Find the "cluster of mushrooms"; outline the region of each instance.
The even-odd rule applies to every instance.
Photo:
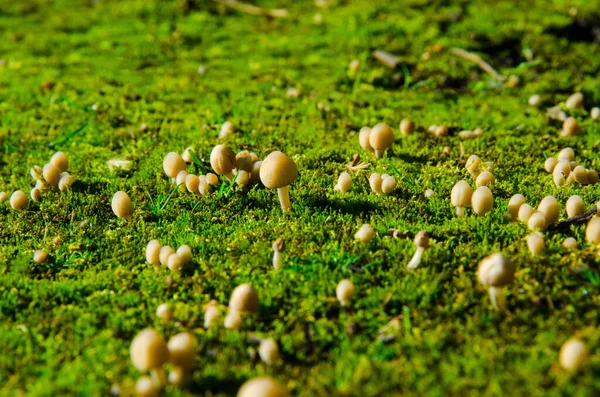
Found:
[[[167,266],[172,272],[180,272],[184,266],[191,262],[192,255],[191,248],[187,245],[182,245],[176,250],[167,245],[162,246],[158,240],[151,240],[147,245],[145,253],[147,262],[155,267],[156,270],[159,270],[161,266]]]
[[[575,151],[571,148],[568,147],[561,150],[556,158],[552,157],[547,158],[544,164],[544,169],[550,174],[552,174],[555,185],[559,187],[568,184],[577,183],[583,185],[594,184],[599,181],[599,176],[597,171],[589,169],[577,164],[575,160]]]

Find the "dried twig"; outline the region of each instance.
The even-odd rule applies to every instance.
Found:
[[[237,10],[248,14],[262,16],[267,16],[275,18],[280,18],[287,17],[289,14],[286,9],[276,9],[270,10],[236,0],[212,0],[215,2],[220,4]]]
[[[347,169],[351,171],[355,171],[368,168],[369,167],[369,163],[362,162],[359,155],[354,153],[353,157],[353,161],[347,164],[346,165]]]
[[[597,207],[595,206],[584,213],[562,221],[557,222],[550,224],[547,228],[548,231],[563,229],[568,227],[573,224],[579,224],[586,223],[595,215],[597,211]]]
[[[487,63],[480,57],[474,54],[462,49],[458,48],[451,48],[450,52],[458,56],[473,62],[477,64],[481,68],[497,80],[503,83],[506,79],[506,77],[497,72],[492,66]]]

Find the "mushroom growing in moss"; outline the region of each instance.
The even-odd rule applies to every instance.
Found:
[[[586,235],[586,239],[589,243],[594,244],[600,244],[600,218],[595,216],[587,224],[585,233]]]
[[[273,265],[276,270],[278,270],[283,268],[282,257],[282,253],[285,248],[285,243],[283,239],[282,238],[278,238],[272,245],[273,253]]]
[[[354,237],[357,240],[366,245],[370,242],[374,235],[374,232],[372,228],[369,224],[363,224],[355,234]]]
[[[585,212],[585,205],[583,199],[577,195],[572,195],[567,201],[566,206],[566,210],[568,217],[573,217],[581,214]]]
[[[289,212],[291,208],[289,196],[289,186],[296,178],[298,174],[298,170],[294,161],[283,153],[276,151],[269,154],[262,162],[260,169],[260,179],[265,187],[273,189],[277,189],[280,202],[283,212]]]
[[[335,192],[336,191],[343,192],[348,192],[350,189],[352,185],[352,179],[350,175],[346,172],[343,172],[339,175],[337,183],[334,187]]]
[[[167,345],[169,356],[169,360],[172,365],[188,370],[194,366],[195,362],[195,350],[196,338],[191,334],[187,332],[182,332],[170,338]]]
[[[545,217],[548,224],[558,221],[559,217],[559,212],[560,210],[558,202],[554,196],[545,196],[541,201],[538,207],[538,211],[544,214]]]
[[[455,184],[451,192],[451,201],[453,206],[456,207],[456,213],[458,217],[462,217],[464,214],[464,208],[471,206],[471,202],[473,194],[473,191],[470,185],[466,181],[462,180]]]
[[[160,370],[164,364],[168,361],[169,355],[167,344],[162,336],[152,329],[148,328],[138,333],[133,340],[130,347],[130,357],[135,367],[141,372]]]
[[[160,252],[162,247],[159,241],[155,240],[152,240],[148,242],[145,253],[146,253],[146,259],[148,263],[154,265],[155,269],[159,269],[161,264],[160,259]]]
[[[370,144],[370,135],[371,129],[372,128],[364,126],[366,127],[362,127],[359,133],[359,143],[362,148],[370,152],[374,151]]]
[[[492,193],[490,189],[486,186],[480,186],[474,192],[471,199],[471,203],[473,210],[477,215],[482,216],[488,213],[492,209],[494,201]]]
[[[382,187],[383,180],[382,180],[381,176],[377,173],[372,173],[369,178],[369,183],[370,187],[373,192],[374,193],[379,196],[383,194]]]
[[[424,252],[429,246],[429,237],[426,231],[422,230],[417,233],[415,237],[414,242],[417,248],[412,258],[406,267],[409,269],[414,269],[418,267],[421,261]]]
[[[541,254],[545,247],[544,237],[540,232],[535,232],[527,236],[527,245],[532,255],[535,256]]]
[[[280,384],[280,383],[269,377],[256,377],[247,381],[242,385],[237,394],[237,397],[289,397],[289,394],[285,387]]]
[[[381,158],[386,150],[390,148],[393,143],[395,138],[393,129],[384,123],[379,123],[372,128],[369,135],[369,144],[373,149],[375,153],[375,158]]]
[[[23,192],[19,190],[18,190],[14,192],[13,193],[10,198],[10,203],[11,207],[15,210],[22,210],[27,207],[28,203],[28,199],[26,194]]]
[[[481,283],[489,288],[489,294],[495,309],[500,311],[505,306],[500,294],[501,288],[509,284],[513,281],[514,275],[516,268],[515,264],[510,260],[501,254],[497,253],[484,258],[479,265],[478,274],[478,278]]]
[[[128,194],[123,191],[119,191],[114,194],[112,199],[111,206],[113,211],[117,217],[126,219],[127,221],[131,221],[134,209],[133,204]]]
[[[210,158],[211,167],[214,169],[217,174],[224,176],[230,181],[233,181],[233,176],[232,175],[233,171],[236,166],[236,156],[234,152],[226,145],[221,144],[214,147],[211,153]]]
[[[279,347],[276,341],[272,339],[263,339],[260,343],[258,351],[260,357],[262,361],[263,361],[268,365],[272,364],[280,359],[280,352]]]
[[[241,313],[254,313],[258,311],[259,307],[259,297],[258,293],[254,287],[248,283],[244,283],[236,287],[232,293],[229,303],[229,309]]]
[[[346,279],[342,279],[338,284],[336,288],[336,294],[337,298],[342,306],[348,306],[350,303],[350,301],[354,295],[355,291],[354,285],[351,280]]]
[[[575,371],[582,367],[586,360],[588,353],[588,349],[584,342],[579,339],[575,338],[571,338],[564,343],[561,347],[559,355],[559,360],[560,364],[565,370],[570,371]]]
[[[172,178],[176,178],[178,174],[186,169],[187,165],[183,158],[179,154],[175,152],[170,152],[164,157],[163,162],[163,169],[166,175]]]
[[[524,196],[520,194],[516,194],[511,197],[511,198],[508,203],[508,213],[511,219],[512,220],[513,220],[517,219],[520,207],[527,202]]]

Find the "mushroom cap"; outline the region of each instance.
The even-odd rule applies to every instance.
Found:
[[[539,254],[544,250],[545,246],[544,236],[540,233],[538,232],[534,232],[527,236],[527,245],[530,251],[533,255],[537,255]]]
[[[379,195],[383,193],[382,188],[383,180],[379,173],[372,173],[369,178],[369,184],[371,188],[371,189],[375,194]]]
[[[551,173],[553,172],[555,166],[557,165],[558,161],[557,159],[553,157],[550,157],[546,159],[544,165],[544,170],[545,168],[546,172]]]
[[[190,262],[191,261],[192,253],[191,249],[192,248],[187,245],[181,245],[176,251],[176,253],[180,256],[183,261],[184,265]]]
[[[222,175],[226,175],[232,172],[236,165],[236,155],[227,145],[219,144],[213,148],[210,156],[210,160],[211,166],[217,174]]]
[[[451,201],[453,206],[458,207],[467,207],[471,205],[471,201],[473,193],[473,191],[471,187],[466,181],[462,180],[457,182],[452,189],[451,194]]]
[[[511,198],[508,203],[508,211],[512,219],[516,219],[518,217],[518,213],[521,206],[526,203],[526,201],[525,197],[521,194],[516,194],[511,197]]]
[[[559,153],[557,157],[558,160],[562,160],[573,161],[575,156],[575,153],[573,149],[569,147],[567,147],[562,149]]]
[[[424,248],[428,248],[429,246],[429,236],[426,230],[420,230],[415,236],[414,240],[414,244],[418,247]]]
[[[68,159],[65,153],[60,151],[55,153],[53,153],[55,154],[51,157],[50,162],[51,163],[57,167],[61,172],[63,172],[67,171],[68,167]]]
[[[280,352],[279,347],[276,341],[272,339],[265,339],[261,341],[258,352],[260,357],[265,363],[270,364],[280,359]]]
[[[75,182],[75,178],[74,178],[69,174],[65,172],[60,178],[59,180],[58,187],[60,191],[65,191],[69,189]]]
[[[158,397],[160,394],[160,390],[156,383],[148,376],[144,376],[139,378],[135,385],[136,395],[138,397]]]
[[[293,160],[280,151],[274,151],[267,156],[262,162],[260,169],[260,178],[264,186],[268,188],[279,188],[290,185],[296,178],[298,173],[297,166]]]
[[[568,237],[562,242],[561,247],[564,249],[574,249],[578,247],[578,243],[576,239],[572,237]]]
[[[483,258],[479,265],[478,274],[478,278],[481,283],[487,286],[498,287],[506,285],[512,282],[516,268],[516,265],[509,259],[498,253],[496,253],[484,258]]]
[[[565,102],[565,106],[569,109],[574,109],[582,106],[583,105],[584,97],[582,93],[580,92],[574,92]]]
[[[588,184],[588,172],[583,166],[579,165],[580,166],[576,166],[573,170],[572,173],[576,182],[580,184]]]
[[[384,194],[388,194],[395,190],[396,188],[396,181],[394,177],[388,175],[384,178],[382,178],[381,190]]]
[[[475,191],[472,196],[471,200],[471,204],[475,213],[479,215],[484,215],[489,212],[492,208],[494,202],[492,193],[490,189],[486,186],[479,186]]]
[[[130,198],[126,192],[122,191],[117,191],[114,195],[112,199],[111,206],[113,211],[117,217],[124,218],[131,216],[134,210],[133,204]]]
[[[174,178],[182,171],[186,169],[187,165],[183,158],[179,154],[175,152],[170,152],[164,157],[163,162],[163,169],[168,177]]]
[[[257,159],[255,154],[248,151],[249,150],[244,150],[239,152],[236,156],[236,167],[235,167],[238,171],[243,170],[249,173],[252,171],[253,164]]]
[[[569,217],[573,217],[581,214],[585,212],[585,205],[583,199],[577,195],[573,195],[567,200],[566,207],[566,212]]]
[[[536,213],[532,214],[528,220],[528,226],[531,231],[541,230],[545,230],[548,224],[547,218],[546,217],[543,213],[539,212],[534,212]]]
[[[586,240],[593,244],[600,244],[600,218],[595,216],[587,223],[586,229]]]
[[[518,217],[521,222],[526,223],[528,222],[530,218],[535,212],[535,211],[529,204],[525,203],[520,206],[518,212]]]
[[[160,318],[166,321],[169,321],[173,319],[173,312],[170,306],[166,303],[162,303],[157,307],[156,311],[156,315]]]
[[[372,227],[368,224],[363,224],[355,234],[354,237],[357,241],[358,240],[364,244],[368,244],[372,239],[374,235],[374,231]]]
[[[162,265],[167,266],[168,264],[168,258],[173,254],[176,252],[173,248],[167,245],[163,246],[162,246],[159,252],[159,260]]]
[[[237,394],[237,397],[288,397],[289,394],[286,388],[278,382],[269,377],[256,377],[247,381],[242,385]]]
[[[351,189],[352,183],[352,179],[350,175],[346,172],[342,172],[339,176],[338,178],[337,185],[340,191],[342,192],[346,192]]]
[[[342,279],[338,284],[336,288],[336,295],[338,299],[342,304],[343,306],[347,304],[352,297],[354,296],[355,290],[354,284],[349,279]]]
[[[486,186],[495,182],[495,178],[493,174],[492,173],[488,171],[484,171],[479,174],[476,179],[476,186]]]
[[[149,264],[156,265],[160,265],[160,252],[162,247],[159,241],[155,240],[152,240],[148,242],[145,253],[146,253],[146,259]]]
[[[589,169],[587,171],[587,178],[588,184],[593,184],[597,183],[600,179],[597,171]]]
[[[53,164],[49,163],[43,166],[42,175],[47,184],[51,185],[56,189],[58,188],[58,184],[60,179],[61,173],[60,169]]]
[[[480,157],[474,154],[470,156],[469,157],[466,162],[465,167],[469,172],[474,172],[478,171],[481,163],[481,161]]]
[[[370,136],[371,128],[366,126],[360,129],[359,136],[359,143],[362,148],[368,151],[373,151],[373,149],[370,144]]]
[[[185,149],[181,157],[188,164],[193,162],[192,152],[195,156],[196,154],[196,152],[194,147],[190,146]]]
[[[571,338],[562,345],[560,350],[559,357],[560,365],[565,369],[571,371],[577,370],[579,368],[583,365],[587,357],[588,353],[588,349],[584,342],[579,339],[575,338]]]
[[[385,150],[389,148],[393,143],[395,138],[393,129],[385,123],[379,123],[372,128],[369,135],[369,143],[372,148],[376,150]]]
[[[254,287],[248,283],[244,283],[236,287],[232,293],[229,304],[229,308],[235,311],[240,313],[245,312],[253,313],[258,311],[259,307],[259,297],[258,293]]]
[[[44,263],[47,259],[48,255],[47,254],[44,250],[38,250],[34,252],[34,254],[33,259],[35,264],[39,264]]]
[[[400,123],[400,130],[403,136],[404,135],[409,135],[414,131],[415,125],[413,121],[409,119],[402,119]]]
[[[180,272],[183,267],[185,263],[182,257],[181,257],[176,253],[170,254],[167,260],[167,265],[170,270],[174,272]]]
[[[563,136],[573,136],[577,134],[579,129],[579,125],[576,119],[572,117],[567,117],[563,122],[563,124],[561,134]]]
[[[198,193],[198,189],[199,187],[200,181],[199,177],[193,174],[188,174],[185,179],[185,183],[187,190],[191,193]]]
[[[558,202],[554,196],[545,196],[541,201],[538,207],[538,211],[544,214],[548,223],[556,222],[559,218],[559,212],[560,210]]]
[[[165,363],[166,363],[169,357],[169,352],[164,338],[153,329],[147,328],[138,333],[133,340],[130,347],[130,357],[135,367],[141,372],[145,372],[152,369],[159,368]]]
[[[243,323],[241,316],[239,312],[235,310],[230,310],[224,320],[224,324],[225,328],[232,329],[240,329]]]
[[[27,205],[28,204],[28,200],[27,195],[23,192],[19,190],[18,190],[14,192],[13,193],[10,198],[10,203],[11,207],[15,210],[20,210],[24,209]]]
[[[274,241],[272,245],[272,249],[275,251],[279,251],[280,252],[284,250],[285,248],[285,243],[283,239],[284,238],[278,238],[278,239]]]
[[[169,361],[175,366],[189,369],[194,366],[195,360],[195,348],[196,338],[191,334],[186,332],[182,332],[170,338],[167,345],[169,354]]]
[[[210,305],[205,309],[204,320],[204,326],[205,328],[209,328],[212,324],[216,322],[220,316],[219,310],[217,306],[215,305]]]

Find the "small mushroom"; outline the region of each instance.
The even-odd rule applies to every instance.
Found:
[[[455,184],[451,192],[451,202],[454,207],[456,207],[456,213],[458,217],[462,217],[464,214],[464,208],[471,206],[473,191],[470,185],[466,181],[462,180]]]
[[[576,239],[572,237],[568,237],[562,242],[561,247],[566,250],[572,249],[576,249],[578,247],[578,243]]]
[[[166,303],[162,303],[157,307],[156,312],[156,316],[161,319],[165,321],[171,321],[173,318],[173,312],[170,306]]]
[[[233,171],[236,166],[236,156],[234,152],[226,145],[221,144],[214,147],[211,153],[210,158],[211,166],[215,171],[218,175],[224,176],[230,181],[234,180],[232,175]]]
[[[47,261],[48,256],[46,252],[43,250],[38,250],[34,252],[33,259],[34,263],[39,265]]]
[[[494,201],[492,193],[490,189],[486,186],[479,186],[475,191],[472,196],[471,202],[473,210],[477,215],[482,216],[488,213],[492,209]]]
[[[396,182],[395,178],[389,175],[384,175],[385,177],[382,176],[382,179],[381,190],[383,194],[388,194],[392,192],[396,189]]]
[[[146,259],[148,263],[154,265],[157,270],[160,266],[160,254],[162,246],[158,240],[152,240],[148,242],[145,253],[146,255]]]
[[[220,316],[219,310],[218,307],[217,302],[213,300],[204,306],[205,310],[204,319],[204,327],[208,329],[211,325],[215,324],[218,320]]]
[[[393,129],[384,123],[379,123],[372,128],[369,135],[369,144],[373,149],[375,153],[375,158],[381,158],[386,150],[390,148],[394,141],[394,133]]]
[[[1,192],[0,193],[0,202],[4,202],[9,199],[9,197],[7,193],[3,191]]]
[[[534,212],[536,213],[532,214],[528,220],[528,228],[532,231],[534,231],[545,230],[548,224],[547,218],[546,217],[543,213],[539,212]]]
[[[574,217],[581,214],[585,213],[585,204],[582,198],[577,195],[572,195],[567,201],[566,206],[566,210],[568,217]]]
[[[238,329],[240,329],[243,324],[243,321],[241,316],[240,313],[234,310],[230,310],[224,320],[224,324],[225,328],[237,330]]]
[[[255,153],[250,152],[247,150],[243,150],[236,154],[236,167],[235,167],[238,171],[243,170],[249,173],[252,173],[253,163],[259,160]]]
[[[561,129],[560,135],[563,136],[576,136],[579,131],[579,125],[576,119],[572,117],[567,117],[563,122],[562,131]]]
[[[183,158],[179,154],[175,152],[170,152],[164,157],[163,162],[163,169],[166,175],[172,178],[176,178],[178,174],[186,169],[187,165]]]
[[[289,394],[285,387],[280,384],[280,383],[269,377],[256,377],[247,381],[242,385],[237,394],[237,397],[289,397]]]
[[[282,269],[283,268],[282,257],[282,253],[285,248],[285,243],[283,239],[282,238],[278,238],[272,245],[273,253],[273,265],[276,270]]]
[[[173,253],[174,255],[176,251],[172,248],[168,245],[161,247],[161,248],[159,252],[159,259],[160,263],[164,266],[168,266],[168,259]]]
[[[538,211],[544,214],[547,222],[552,223],[558,221],[559,215],[560,210],[558,202],[554,196],[545,196],[541,201],[538,207]]]
[[[493,174],[492,173],[488,171],[484,171],[479,174],[476,179],[476,187],[485,186],[495,183],[495,179]]]
[[[407,136],[413,133],[415,128],[415,125],[413,121],[409,119],[402,119],[400,123],[399,129],[400,129],[402,135]]]
[[[526,204],[521,205],[518,212],[518,217],[520,221],[527,224],[530,218],[535,212],[535,211],[530,205],[525,203]]]
[[[153,380],[153,379],[148,376],[143,376],[139,378],[135,385],[136,397],[159,397],[160,393],[160,390],[158,386]]]
[[[71,188],[72,186],[75,182],[75,178],[74,178],[69,174],[65,172],[61,176],[59,180],[58,187],[59,191],[63,192]]]
[[[369,184],[373,193],[374,193],[379,196],[383,194],[382,187],[383,181],[381,176],[377,173],[372,173],[369,178]]]
[[[573,169],[571,174],[576,182],[580,184],[585,185],[589,183],[588,178],[588,172],[583,166],[579,165],[580,166],[577,166]]]
[[[544,167],[545,171],[551,174],[553,171],[558,162],[558,160],[557,159],[553,157],[550,157],[545,160]]]
[[[416,235],[414,241],[415,246],[416,244],[416,250],[412,258],[406,267],[409,269],[414,269],[418,267],[421,261],[424,252],[429,246],[429,238],[428,233],[424,230],[420,230]]]
[[[511,197],[511,198],[508,203],[508,212],[512,221],[518,218],[518,216],[519,210],[522,205],[526,203],[526,200],[524,196],[520,194],[516,194]]]
[[[49,163],[43,166],[42,175],[45,182],[55,190],[58,190],[58,185],[61,175],[60,169],[53,164]]]
[[[192,248],[187,245],[182,245],[177,249],[176,253],[182,260],[184,265],[190,263],[192,257],[192,253],[191,249]]]
[[[291,206],[289,196],[289,186],[296,178],[298,174],[298,170],[294,161],[283,153],[276,151],[269,154],[263,161],[260,168],[260,179],[265,187],[273,189],[277,189],[281,206],[284,213],[291,211]]]
[[[367,244],[371,241],[374,235],[374,232],[372,228],[369,224],[363,224],[355,234],[354,237],[357,240],[366,245]]]
[[[188,370],[194,366],[195,362],[195,350],[196,338],[191,334],[187,332],[182,332],[171,337],[168,342],[167,345],[169,356],[169,360],[172,365]]]
[[[596,120],[600,118],[600,107],[593,107],[590,112],[590,115],[593,120]]]
[[[250,173],[250,179],[249,183],[250,185],[254,185],[260,183],[261,183],[260,176],[260,169],[262,165],[262,161],[260,160],[256,160],[252,165],[252,169]]]
[[[259,307],[259,298],[258,293],[254,287],[250,284],[244,283],[236,287],[232,293],[229,303],[230,310],[235,311],[239,313],[254,313],[258,311]]]
[[[465,168],[469,173],[472,177],[477,178],[480,172],[481,158],[480,160],[479,156],[472,154],[467,160],[465,166]]]
[[[360,68],[360,62],[358,59],[354,59],[350,62],[349,67],[349,74],[352,76],[356,75]]]
[[[536,94],[529,96],[528,102],[529,106],[538,108],[541,103],[541,99],[540,95]]]
[[[344,307],[349,305],[352,298],[354,296],[355,290],[354,284],[349,279],[342,279],[338,284],[336,288],[336,294],[337,298],[342,306]]]
[[[152,329],[148,328],[138,333],[131,343],[130,350],[130,357],[135,367],[141,372],[160,369],[168,360],[169,354],[167,344],[162,336]]]
[[[231,135],[234,131],[234,126],[232,122],[228,121],[227,121],[222,124],[222,125],[219,132],[219,139],[223,139]]]
[[[247,171],[243,170],[239,170],[236,175],[235,180],[236,184],[239,186],[248,186],[250,182],[250,175]]]
[[[497,253],[484,258],[479,265],[478,274],[478,278],[481,283],[489,288],[489,295],[496,310],[500,310],[503,309],[504,303],[500,297],[501,288],[509,284],[513,281],[514,275],[516,268],[515,264],[510,260],[501,254]]]
[[[370,152],[374,151],[370,144],[370,135],[371,129],[372,128],[364,126],[366,127],[362,127],[359,133],[359,143],[362,148]]]
[[[196,152],[194,148],[190,146],[186,148],[181,156],[182,158],[186,163],[187,164],[191,164],[193,161],[193,156],[197,155],[196,154]]]
[[[127,221],[131,221],[134,208],[133,204],[130,198],[126,192],[122,191],[117,191],[114,195],[112,199],[111,206],[113,211],[117,217],[126,219]]]
[[[176,272],[180,272],[185,264],[183,258],[176,253],[170,254],[167,260],[167,266],[171,271]]]
[[[447,135],[448,133],[448,127],[445,125],[438,125],[433,131],[433,135],[437,137],[442,137]]]
[[[30,195],[31,199],[35,202],[37,202],[41,201],[42,197],[40,189],[36,188],[34,188],[30,191]]]
[[[540,232],[535,232],[528,235],[527,240],[527,245],[533,257],[534,256],[539,255],[544,251],[545,245],[544,237]]]
[[[565,160],[570,162],[574,160],[575,154],[574,150],[569,147],[567,147],[562,149],[559,153],[557,157],[558,160]]]
[[[562,345],[560,350],[559,357],[560,364],[566,371],[576,371],[584,365],[588,355],[588,349],[584,342],[576,338],[571,338]]]
[[[188,174],[185,179],[185,185],[187,189],[190,193],[194,193],[198,194],[199,192],[199,188],[200,180],[198,176],[192,174]]]
[[[594,184],[598,182],[600,178],[597,171],[588,169],[587,172],[587,178],[588,184]]]
[[[258,351],[260,357],[262,361],[263,361],[268,365],[272,364],[280,359],[280,352],[279,347],[276,341],[272,339],[263,339],[260,343]]]
[[[346,172],[343,172],[339,175],[337,183],[334,188],[335,191],[344,192],[344,193],[349,191],[352,185],[352,179],[350,175]]]
[[[577,92],[573,94],[565,101],[565,107],[568,109],[575,109],[581,107],[583,104],[584,97],[582,93],[581,92]]]
[[[588,223],[586,227],[586,239],[589,243],[594,244],[600,244],[600,218],[595,216]]]

